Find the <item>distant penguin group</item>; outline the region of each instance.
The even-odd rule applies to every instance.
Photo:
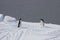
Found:
[[[44,27],[44,19],[41,18],[40,20],[40,24]],[[21,17],[18,22],[18,27],[20,27],[21,23],[21,19],[22,21]]]

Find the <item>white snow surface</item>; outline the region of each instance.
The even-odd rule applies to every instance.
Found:
[[[57,25],[57,24],[52,24],[52,23],[44,23],[44,28],[40,22],[39,23],[38,22],[25,22],[25,21],[21,21],[21,24],[19,28],[17,27],[18,21],[17,21],[14,19],[15,21],[11,22],[10,20],[12,20],[13,18],[12,16],[11,19],[8,19],[9,17],[7,17],[6,19],[4,18],[4,20],[2,22],[0,22],[0,40],[60,40],[60,25]],[[4,20],[7,21],[7,23],[6,22],[4,22]],[[7,18],[8,20],[6,20]],[[9,21],[8,21],[9,20]]]
[[[16,18],[9,16],[5,16],[4,21],[5,22],[15,22],[16,20]]]

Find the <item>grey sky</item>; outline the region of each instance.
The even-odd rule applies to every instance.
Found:
[[[53,23],[60,24],[60,0],[0,0],[0,13],[3,13],[1,14],[12,16],[17,18],[18,20],[19,17],[23,19],[25,21],[38,22],[39,22],[41,17],[42,18],[46,21],[44,22],[48,22]]]

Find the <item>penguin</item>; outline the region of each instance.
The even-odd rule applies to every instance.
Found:
[[[41,17],[40,22],[41,26],[42,25],[43,28],[44,26],[44,21]]]
[[[18,23],[18,27],[20,27],[21,21],[23,19],[20,18]]]

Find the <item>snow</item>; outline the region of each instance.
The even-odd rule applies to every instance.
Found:
[[[44,27],[43,28],[43,23],[39,22],[29,22],[21,21],[21,24],[19,28],[17,27],[18,25],[17,26],[18,22],[16,19],[16,18],[8,16],[5,16],[3,20],[2,21],[1,23],[0,21],[0,40],[60,40],[60,25],[49,23],[44,23]],[[1,17],[1,19],[2,19],[2,18]]]
[[[4,21],[5,22],[15,22],[16,20],[16,18],[8,16],[5,16]]]
[[[60,35],[60,32],[55,32],[58,31],[58,29],[52,29],[48,28],[44,28],[42,29],[38,29],[40,30],[35,29],[27,30],[25,34],[21,40],[50,40],[52,38],[58,36],[56,35]],[[60,30],[59,30],[59,31],[60,31]]]
[[[44,26],[40,23],[39,23],[35,22],[37,23],[29,22],[21,21],[21,23],[20,27],[25,28],[33,28],[31,27],[38,29],[43,27]],[[26,26],[25,27],[25,25],[26,25]]]
[[[3,14],[0,14],[0,22],[3,21]]]

